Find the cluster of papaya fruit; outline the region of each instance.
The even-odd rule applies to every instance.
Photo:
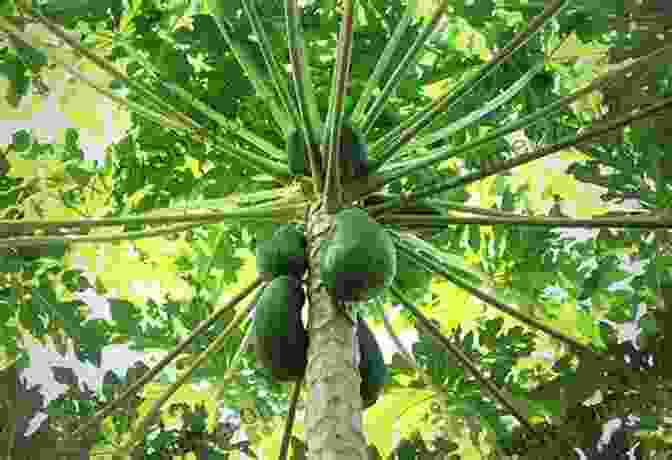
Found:
[[[307,363],[308,335],[301,318],[301,312],[306,299],[301,280],[307,267],[306,240],[303,225],[283,225],[276,231],[271,239],[258,245],[256,253],[257,270],[261,277],[271,281],[264,289],[257,303],[254,323],[255,349],[258,360],[276,381],[295,381],[303,376]],[[396,269],[396,254],[394,246],[384,230],[363,211],[358,209],[347,209],[337,214],[333,238],[322,248],[320,266],[323,284],[337,300],[348,300],[369,298],[372,293],[390,284]],[[363,320],[359,319],[356,326],[360,354],[359,369],[361,380],[360,392],[365,409],[372,406],[379,397],[388,374],[382,352],[373,334]]]
[[[297,380],[303,376],[307,363],[308,336],[301,318],[301,311],[305,302],[305,295],[301,281],[307,267],[306,248],[306,238],[302,227],[295,225],[284,225],[275,231],[271,239],[259,244],[256,251],[256,261],[257,271],[262,278],[271,281],[264,289],[256,305],[254,324],[254,331],[256,342],[255,350],[257,358],[275,380],[282,381]]]

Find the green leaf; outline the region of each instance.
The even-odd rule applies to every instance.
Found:
[[[599,329],[592,316],[590,313],[582,310],[577,311],[577,323],[576,323],[578,331],[585,337],[592,338],[599,334]]]
[[[19,130],[13,134],[12,144],[14,148],[17,152],[23,152],[30,148],[32,141],[32,136],[29,130]]]
[[[16,16],[18,12],[15,4],[14,0],[0,0],[0,16]]]
[[[47,55],[41,50],[35,48],[24,42],[19,42],[15,44],[18,58],[29,68],[37,74],[43,66],[47,65],[48,61]]]

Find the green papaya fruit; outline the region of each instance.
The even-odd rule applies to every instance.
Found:
[[[292,276],[301,280],[307,267],[306,248],[307,244],[303,227],[299,225],[289,224],[280,226],[274,233],[271,239],[258,244],[256,251],[256,262],[257,272],[265,279],[270,280],[279,276]]]
[[[298,129],[292,128],[287,135],[286,146],[286,151],[288,158],[288,167],[291,175],[296,176],[309,176],[309,163],[307,157],[303,135]]]
[[[355,178],[362,177],[368,175],[368,147],[364,136],[348,120],[344,120],[342,127],[339,160],[339,164],[343,182],[346,183]],[[290,174],[297,176],[310,176],[310,165],[302,132],[294,127],[288,134],[286,146]],[[321,156],[319,156],[320,163],[318,170],[322,171]],[[320,128],[320,141],[323,134],[323,128]],[[319,152],[319,145],[315,145],[314,149]]]
[[[340,211],[335,217],[333,236],[323,242],[320,251],[320,274],[322,283],[330,294],[340,301],[363,301],[378,295],[393,282],[397,270],[396,249],[386,230],[360,208],[350,208]]]
[[[306,147],[302,131],[296,128],[292,128],[287,135],[286,150],[288,158],[288,167],[291,175],[296,176],[311,176],[310,164]],[[323,171],[319,144],[315,144],[312,149],[317,153],[318,167],[318,171]]]
[[[377,400],[382,390],[387,378],[387,371],[382,352],[373,334],[364,321],[360,318],[357,325],[357,333],[360,355],[359,371],[362,380],[360,388],[360,392],[365,409],[371,407]]]
[[[301,311],[306,298],[300,280],[286,276],[279,276],[267,285],[256,306],[254,322],[255,349],[257,358],[270,373],[273,378],[278,381],[289,381],[296,380],[302,376],[307,364],[307,357],[308,337],[301,318]]]
[[[367,176],[369,167],[368,160],[368,147],[365,139],[362,133],[347,120],[342,125],[340,156],[339,154],[340,164],[339,162],[343,183],[346,183],[356,178]]]

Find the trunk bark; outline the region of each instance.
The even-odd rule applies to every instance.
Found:
[[[360,394],[359,358],[355,326],[332,300],[326,291],[320,287],[319,250],[321,242],[330,237],[334,216],[326,213],[326,209],[318,205],[310,209],[306,231],[308,239],[309,269],[307,294],[309,303],[308,325],[309,343],[306,381],[308,396],[305,423],[308,448],[308,457],[312,460],[367,460],[367,446],[362,426],[362,402]]]

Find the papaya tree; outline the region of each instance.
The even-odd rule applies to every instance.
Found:
[[[399,372],[386,367],[377,339],[366,322],[393,303],[415,324],[420,338],[411,353],[399,347],[406,362],[421,375],[417,383],[435,390],[440,411],[483,420],[496,440],[489,458],[570,458],[587,437],[566,428],[565,416],[596,391],[625,394],[647,384],[656,395],[669,373],[661,364],[632,365],[634,353],[594,337],[598,317],[580,317],[592,324],[575,336],[549,326],[533,307],[548,301],[548,288],[561,287],[578,302],[603,299],[601,289],[623,273],[614,254],[648,234],[658,243],[640,246],[641,256],[651,260],[637,295],[607,298],[613,305],[648,301],[671,286],[662,248],[669,244],[669,163],[648,122],[670,113],[670,47],[665,41],[632,59],[616,63],[582,85],[563,91],[560,79],[572,73],[554,58],[554,50],[571,37],[607,40],[610,47],[634,46],[634,38],[625,32],[607,37],[610,22],[623,13],[622,1],[595,6],[569,0],[541,2],[460,2],[380,1],[216,0],[184,2],[74,2],[5,0],[0,26],[9,43],[2,56],[3,71],[12,81],[13,100],[25,95],[48,61],[25,32],[26,24],[37,23],[116,80],[108,89],[72,69],[73,75],[132,112],[133,129],[111,147],[106,173],[112,178],[112,209],[106,216],[63,221],[26,219],[18,212],[1,221],[3,258],[17,264],[80,244],[119,240],[93,231],[97,227],[124,226],[123,239],[137,239],[185,233],[195,248],[209,247],[213,262],[200,269],[194,261],[181,261],[201,299],[220,299],[225,275],[216,280],[212,267],[237,271],[232,248],[248,243],[256,255],[258,278],[221,308],[203,313],[169,355],[131,381],[72,431],[69,442],[89,444],[91,432],[186,349],[199,352],[135,427],[122,452],[140,456],[165,402],[217,353],[225,354],[232,370],[253,345],[256,367],[263,368],[271,382],[293,382],[294,391],[281,454],[286,459],[297,398],[304,387],[307,458],[315,459],[365,459],[372,455],[362,425],[362,412],[385,396],[385,385],[398,384]],[[615,199],[638,199],[644,211],[635,216],[567,218],[559,198],[548,216],[529,216],[525,190],[514,190],[510,170],[576,147],[592,158],[571,168],[575,178],[600,182]],[[474,334],[446,333],[420,307],[449,299],[434,299],[430,288],[436,279],[448,282],[522,325],[506,335],[499,320],[490,318],[479,325],[482,345],[494,350],[490,355],[474,343]],[[596,121],[573,107],[588,96],[626,85],[630,76],[655,69],[651,96],[622,111],[615,105]],[[533,334],[544,335],[565,351],[555,379],[547,378],[531,391],[511,371],[517,359],[533,354]],[[466,187],[496,177],[496,209],[469,205]],[[595,249],[561,244],[558,229],[600,229]],[[71,175],[84,182],[101,173],[78,164],[76,139],[70,139],[64,154]],[[483,55],[456,47],[457,33],[468,26],[486,38]],[[430,451],[418,437],[398,446],[432,459],[456,450],[436,444]],[[16,136],[10,148],[37,157],[49,149]],[[541,403],[559,386],[568,389],[563,404]],[[428,96],[427,86],[448,81],[438,98]],[[598,267],[588,271],[581,264],[588,252]],[[483,258],[477,266],[467,261],[468,249]],[[507,417],[516,424],[515,437],[503,425]],[[606,165],[620,172],[602,177],[599,170]],[[512,139],[522,133],[527,140],[521,150]],[[210,329],[226,316],[229,322],[214,333]],[[17,184],[4,185],[18,202]],[[190,348],[205,336],[208,346]],[[662,348],[664,333],[651,346]],[[507,20],[514,10],[523,20]],[[17,296],[8,288],[5,303]],[[569,284],[584,274],[581,286]],[[229,339],[235,349],[222,352]],[[491,280],[504,273],[504,284]],[[79,40],[67,29],[79,29]],[[254,293],[246,308],[240,303]]]

